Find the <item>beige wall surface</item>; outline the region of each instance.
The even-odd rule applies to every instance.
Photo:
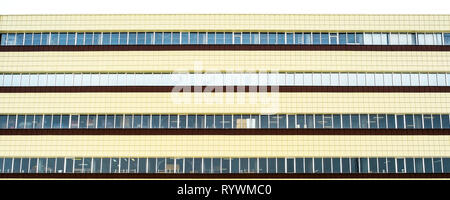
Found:
[[[110,136],[106,135],[98,136],[45,136],[9,136],[1,135],[0,140],[0,157],[135,157],[297,157],[420,157],[450,157],[450,136],[446,135],[426,136],[386,136],[376,135],[330,136],[318,135],[314,136],[298,135],[244,135],[191,135],[187,136],[177,135],[142,136],[130,135]]]
[[[450,52],[420,51],[397,51],[393,52],[385,51],[85,51],[81,52],[0,52],[0,72],[8,73],[13,72],[136,72],[230,72],[309,72],[450,72]]]
[[[171,92],[167,93],[0,93],[0,114],[24,114],[43,113],[47,114],[103,113],[109,114],[118,113],[153,113],[176,114],[190,113],[215,114],[225,113],[229,114],[238,113],[244,114],[279,113],[316,113],[320,114],[329,113],[444,113],[450,113],[450,93],[307,93],[240,93],[230,92],[214,93]]]
[[[131,14],[127,15],[6,15],[0,16],[0,32],[29,32],[52,31],[167,31],[417,31],[422,32],[445,31],[450,31],[450,15],[353,15],[349,14],[341,15],[330,15],[311,14],[307,15],[295,14],[160,14],[156,15],[144,14]]]

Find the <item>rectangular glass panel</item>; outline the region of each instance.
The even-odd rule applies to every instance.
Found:
[[[332,158],[332,164],[333,170],[332,168],[332,173],[341,173],[341,162],[340,158]]]
[[[73,173],[73,158],[66,158],[65,165],[65,173]],[[30,170],[32,170],[32,167],[35,162],[32,161],[37,161],[32,159],[30,161]]]
[[[414,159],[412,158],[406,158],[405,161],[406,167],[405,165],[406,170],[406,173],[414,173]]]
[[[274,158],[268,158],[268,173],[275,173],[277,172],[276,167],[276,159]]]
[[[359,123],[360,125],[359,119],[359,115],[357,114],[351,114],[351,127],[354,128],[359,128]]]
[[[333,128],[341,128],[341,116],[339,115],[334,114],[333,117]]]
[[[311,158],[305,158],[305,173],[313,173],[313,159]]]
[[[421,129],[423,128],[422,123],[422,115],[414,115],[414,120],[415,128],[417,129]]]
[[[213,32],[208,32],[207,35],[208,44],[215,44],[215,33]],[[240,35],[239,37],[239,42],[236,43],[236,41],[235,41],[235,44],[240,44]],[[238,34],[235,33],[235,40],[236,40],[237,36]]]
[[[221,172],[222,173],[230,173],[230,159],[228,158],[222,158],[221,161],[222,161]]]
[[[433,158],[433,172],[436,173],[440,173],[444,172],[442,170],[442,159],[440,158]]]
[[[331,173],[332,171],[332,167],[331,158],[323,158],[323,173]]]
[[[404,120],[404,116],[402,115],[398,115],[396,116],[397,120],[397,129],[404,129],[405,127]]]
[[[277,160],[277,173],[285,173],[285,169],[286,171],[285,166],[286,168],[285,163],[285,158],[279,158],[275,159]]]
[[[227,32],[226,34],[225,32],[225,44],[233,44],[233,34],[231,32]]]
[[[436,129],[440,129],[441,127],[441,120],[440,115],[432,115],[433,119],[433,128]]]
[[[350,128],[350,115],[346,114],[345,114],[343,115],[342,116],[342,127],[345,128]]]
[[[61,124],[61,128],[67,128],[65,129],[69,128],[69,124],[70,116],[68,115],[62,115]]]
[[[323,173],[322,166],[322,158],[314,158],[314,173]]]

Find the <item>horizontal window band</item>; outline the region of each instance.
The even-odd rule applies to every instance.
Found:
[[[246,44],[270,44],[277,45],[292,44],[337,45],[337,44],[344,45],[450,45],[450,33],[437,32],[433,33],[409,33],[405,32],[401,33],[396,32],[390,33],[386,32],[382,33],[362,32],[295,32],[243,32],[239,31],[235,32],[173,32],[168,30],[164,32],[153,31],[145,32],[63,32],[7,33],[1,34],[1,45],[22,45],[26,46],[33,45],[134,45],[138,44],[143,45],[166,45],[215,44],[237,45]]]
[[[397,92],[414,93],[431,93],[440,92],[445,93],[450,92],[450,87],[446,86],[41,86],[19,87],[11,86],[13,87],[0,87],[0,93],[64,93],[95,92],[201,92],[205,93],[216,92],[331,92],[335,93],[340,92],[344,93],[351,92],[363,92],[384,93],[382,92],[391,93]]]
[[[0,46],[0,52],[16,52],[39,51],[195,51],[222,51],[226,50],[233,51],[315,51],[313,50],[320,51],[450,51],[450,45],[397,45],[393,46],[379,45],[101,45],[81,46],[59,45],[50,45],[48,46]]]
[[[180,73],[176,72],[168,73],[115,73],[112,72],[108,73],[10,73],[0,74],[0,87],[26,87],[69,86],[171,86],[211,86],[215,87],[230,86],[315,86],[421,86],[450,86],[450,73],[397,73],[387,72],[383,73],[347,72],[304,72],[289,73],[284,72],[268,73],[264,72],[240,73]]]
[[[317,179],[355,179],[353,178],[362,179],[384,178],[389,179],[415,179],[419,178],[428,179],[450,178],[450,173],[433,174],[425,173],[367,173],[361,174],[357,173],[339,174],[316,174],[318,173],[304,174],[289,173],[283,174],[259,174],[255,173],[239,174],[195,174],[185,173],[181,174],[169,173],[171,174],[165,173],[146,174],[138,173],[95,173],[91,174],[85,173],[14,173],[9,174],[5,173],[0,175],[0,179],[49,179],[47,178],[55,179],[89,179],[93,178],[98,179],[134,179],[138,178],[143,179],[206,179],[212,178],[227,179],[246,179],[250,178],[263,179],[308,179],[312,178]]]
[[[108,114],[110,115],[92,113],[79,115],[75,114],[48,114],[44,115],[40,114],[18,115],[14,114],[8,115],[0,115],[0,129],[107,129],[187,129],[223,129],[227,130],[232,129],[300,129],[351,129],[450,129],[449,114],[336,114],[274,114],[270,115],[264,114],[260,115],[240,114],[229,115],[217,114],[182,114],[178,115],[174,114],[170,115],[164,114]]]
[[[0,135],[125,135],[202,135],[344,135],[413,135],[450,135],[449,129],[285,129],[287,128],[281,129],[170,129],[166,128],[162,129],[125,129],[120,129],[0,129]]]
[[[12,157],[0,158],[0,174],[13,174],[17,175],[24,174],[94,174],[98,175],[105,174],[138,174],[142,175],[173,174],[226,175],[256,174],[261,175],[292,175],[321,174],[325,175],[370,174],[450,174],[450,158],[444,157],[356,157],[202,157],[151,157],[147,158],[139,157],[48,157]]]

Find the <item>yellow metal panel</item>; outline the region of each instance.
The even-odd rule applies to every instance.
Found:
[[[0,114],[10,113],[30,114],[35,113],[118,113],[166,113],[170,114],[191,113],[246,113],[250,114],[271,113],[450,113],[450,93],[183,93],[167,93],[0,93]]]
[[[445,135],[427,136],[389,136],[371,135],[351,136],[345,135],[339,136],[315,135],[232,135],[190,135],[186,136],[180,135],[166,135],[144,136],[129,135],[111,136],[105,135],[97,136],[9,136],[1,135],[0,140],[0,157],[112,157],[245,157],[369,157],[450,157],[450,136]]]
[[[450,72],[450,52],[420,51],[300,51],[84,51],[82,52],[0,52],[0,72],[189,72],[219,71],[226,72],[255,72],[259,71],[286,72]]]
[[[354,15],[311,14],[307,15],[295,14],[159,14],[155,15],[145,14],[130,14],[128,15],[8,15],[0,16],[0,31],[6,32],[29,31],[144,31],[148,30],[157,31],[265,31],[426,31],[450,31],[450,15]]]

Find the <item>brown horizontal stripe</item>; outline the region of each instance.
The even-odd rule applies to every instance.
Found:
[[[0,129],[0,135],[450,135],[450,129],[159,129],[155,128],[153,129]]]
[[[162,179],[179,179],[183,178],[190,179],[207,179],[211,178],[238,179],[256,178],[257,179],[277,179],[300,178],[315,178],[320,179],[331,178],[335,179],[352,178],[358,178],[362,179],[369,178],[450,178],[450,173],[433,174],[423,173],[372,173],[358,174],[354,173],[342,174],[298,174],[294,173],[290,174],[259,174],[255,173],[243,174],[178,174],[159,173],[153,174],[129,173],[53,173],[31,173],[27,174],[17,173],[5,173],[0,175],[0,179],[3,178],[55,178],[62,179],[66,178],[77,179],[98,178],[113,179],[122,178],[120,179],[137,178]]]
[[[315,51],[313,50],[322,51],[450,51],[450,45],[88,45],[84,46],[66,45],[47,45],[45,46],[0,46],[0,51],[10,52],[33,51],[191,51],[195,50],[204,51],[225,50],[240,51],[256,50],[265,51]]]
[[[0,87],[0,93],[41,93],[45,92],[52,93],[93,92],[251,92],[320,92],[408,92],[412,93],[441,92],[450,92],[450,87],[446,86],[276,86],[227,86],[177,86],[178,88],[171,86],[35,86],[31,87]]]

